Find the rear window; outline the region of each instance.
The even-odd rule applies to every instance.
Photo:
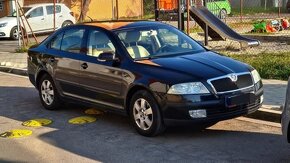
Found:
[[[47,15],[50,15],[54,13],[54,6],[52,5],[48,6],[46,6]],[[56,13],[60,13],[61,11],[61,6],[60,5],[56,5],[55,9],[56,11]]]
[[[62,41],[61,46],[61,50],[64,51],[75,53],[80,53],[81,51],[82,44],[82,40],[84,35],[85,30],[83,29],[70,29],[72,30],[67,30],[64,35]]]

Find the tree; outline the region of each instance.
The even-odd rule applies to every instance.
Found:
[[[87,13],[89,10],[89,6],[91,2],[91,0],[82,0],[81,3],[81,10],[80,14],[79,21],[84,21],[85,17],[86,19]]]

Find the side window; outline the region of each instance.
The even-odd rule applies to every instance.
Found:
[[[61,42],[63,37],[63,33],[59,34],[55,37],[53,38],[49,45],[50,48],[53,49],[60,50],[61,48]]]
[[[75,53],[80,53],[81,51],[82,46],[82,42],[85,30],[83,29],[70,29],[72,30],[68,30],[64,33],[63,40],[62,38],[61,50],[64,51]]]
[[[29,15],[30,15],[30,18],[41,16],[45,15],[44,14],[43,11],[43,7],[37,7],[39,8],[35,8],[35,9],[31,11]]]
[[[46,6],[47,15],[52,15],[54,13],[54,9],[53,5],[49,5],[51,6]],[[56,9],[55,7],[56,13],[60,13],[61,11],[61,6],[57,5],[56,4]]]
[[[115,52],[115,48],[108,36],[103,32],[94,30],[89,31],[88,40],[89,38],[87,48],[88,50],[87,55],[97,57],[102,53],[105,52]]]

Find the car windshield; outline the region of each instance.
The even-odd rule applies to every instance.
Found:
[[[158,57],[173,56],[178,55],[191,54],[206,51],[201,45],[185,34],[177,29],[166,25],[162,25],[160,26],[154,26],[142,27],[127,29],[116,30],[115,32],[126,48],[128,52],[133,59],[144,59]]]

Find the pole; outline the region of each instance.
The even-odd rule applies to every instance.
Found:
[[[243,0],[240,0],[240,20],[242,23],[243,19],[243,15],[242,17],[243,13]]]
[[[20,27],[19,16],[19,12],[18,8],[19,8],[18,4],[18,0],[15,1],[16,5],[15,3],[16,8],[16,12],[17,22],[17,30],[18,34],[17,32],[18,36],[18,47],[20,50],[21,46],[21,42],[20,38],[21,40],[20,36],[21,38],[20,33]]]
[[[116,14],[116,19],[119,20],[119,2],[120,1],[116,0],[116,10],[117,16]]]
[[[189,5],[189,0],[187,0],[187,33],[189,36],[190,32],[190,28],[189,30],[190,26],[189,23],[190,21],[190,17],[189,19],[190,16],[189,11],[190,3]]]
[[[181,21],[182,23],[182,19],[181,6],[181,0],[178,0],[178,29],[181,30],[182,30],[182,24]]]
[[[205,45],[206,46],[208,46],[208,26],[205,22],[205,27],[204,31],[205,39],[204,37],[205,41],[204,39]],[[204,5],[206,8],[207,4],[206,0],[204,0]]]
[[[53,16],[53,28],[55,32],[56,26],[56,0],[53,0],[54,13]]]
[[[281,13],[281,0],[278,0],[278,16],[280,19]]]
[[[155,21],[158,21],[159,19],[158,5],[158,0],[154,0],[155,16]]]

